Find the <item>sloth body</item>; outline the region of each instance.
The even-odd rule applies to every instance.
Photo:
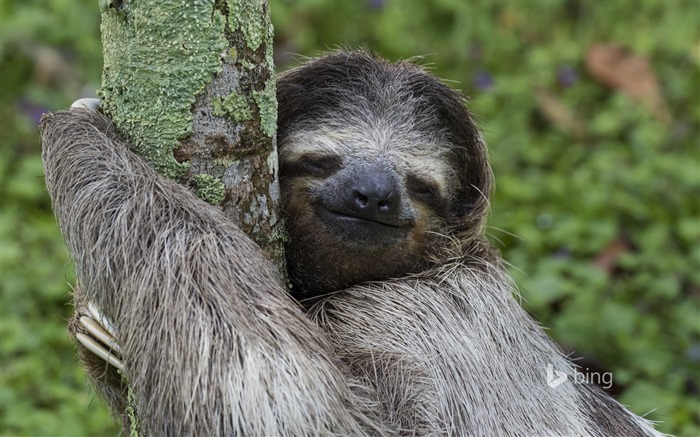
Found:
[[[76,264],[81,292],[75,296],[78,309],[91,299],[116,323],[130,385],[134,390],[142,433],[161,435],[657,435],[653,428],[595,387],[571,382],[575,368],[514,299],[514,286],[483,235],[492,177],[483,140],[459,95],[410,62],[392,64],[364,53],[342,52],[323,57],[282,75],[278,81],[279,120],[278,141],[283,210],[290,236],[286,255],[295,298],[306,306],[303,311],[276,280],[273,268],[253,242],[214,207],[205,205],[184,188],[162,178],[122,143],[104,116],[86,110],[57,114],[44,121],[43,136],[47,184],[61,228]],[[118,414],[124,414],[126,392],[119,378],[87,352],[81,351],[90,376]],[[555,389],[546,384],[547,365],[571,377]]]

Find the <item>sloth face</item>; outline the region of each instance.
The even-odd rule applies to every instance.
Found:
[[[443,155],[450,149],[440,144],[431,144],[430,139],[405,137],[402,133],[407,131],[388,126],[385,131],[376,125],[360,126],[356,123],[352,128],[330,125],[311,131],[301,131],[286,139],[284,147],[280,147],[280,165],[286,197],[305,204],[305,208],[313,211],[321,226],[336,240],[355,253],[382,251],[401,243],[417,228],[423,228],[433,219],[444,219],[453,192],[447,182],[453,174]],[[294,207],[287,201],[285,211]]]
[[[460,96],[426,72],[409,63],[392,64],[361,52],[340,52],[315,60],[278,77],[278,144],[283,212],[287,222],[290,239],[287,246],[287,264],[296,297],[308,297],[369,281],[386,279],[419,272],[436,259],[436,251],[445,244],[444,236],[464,238],[465,230],[479,224],[470,215],[483,216],[484,192],[488,193],[488,167],[482,142]]]
[[[304,293],[317,293],[337,289],[369,280],[378,280],[418,271],[426,265],[431,245],[444,227],[455,191],[450,184],[455,175],[447,157],[450,147],[409,129],[402,129],[386,121],[376,120],[372,123],[345,120],[339,125],[333,122],[318,126],[313,130],[301,130],[286,138],[280,149],[280,167],[284,214],[289,227],[288,262],[292,280],[303,288]]]

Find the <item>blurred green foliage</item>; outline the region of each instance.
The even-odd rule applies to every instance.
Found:
[[[637,413],[661,421],[660,430],[683,436],[700,434],[700,146],[700,5],[692,0],[591,2],[576,0],[550,0],[501,2],[445,0],[427,2],[392,0],[332,1],[326,0],[270,1],[276,30],[276,59],[280,67],[294,61],[292,53],[310,56],[333,47],[364,45],[391,59],[425,55],[422,62],[471,96],[470,107],[479,120],[490,148],[498,187],[492,201],[489,234],[511,264],[526,307],[564,348],[582,357],[581,368],[613,372],[617,397]],[[3,182],[0,203],[1,320],[0,431],[2,435],[115,435],[119,430],[79,370],[65,322],[71,312],[69,291],[74,275],[44,188],[36,123],[42,111],[63,109],[78,97],[93,95],[99,85],[101,62],[97,0],[5,0],[0,3],[0,170]],[[588,47],[597,42],[617,43],[650,60],[672,117],[667,123],[624,94],[599,83],[587,72],[585,58]],[[574,119],[576,130],[551,118],[537,93],[543,89]]]

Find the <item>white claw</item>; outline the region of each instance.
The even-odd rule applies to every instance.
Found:
[[[92,110],[97,111],[100,107],[100,99],[94,98],[82,98],[72,103],[71,108],[79,108]]]
[[[108,318],[103,315],[91,301],[87,306],[89,315],[80,317],[79,321],[86,330],[89,335],[81,333],[75,334],[78,341],[89,350],[104,360],[123,372],[124,366],[120,358],[122,353],[121,349],[115,339],[116,334],[116,330],[112,325]]]
[[[94,319],[98,321],[98,322],[110,335],[113,338],[117,336],[117,331],[114,327],[109,319],[100,312],[97,308],[92,302],[88,302],[88,310]]]
[[[104,360],[111,365],[115,367],[119,370],[123,372],[125,369],[124,365],[121,360],[117,358],[108,351],[100,344],[91,338],[81,333],[77,333],[76,337],[79,342],[89,350]]]
[[[79,320],[81,324],[85,327],[90,334],[105,345],[109,347],[113,351],[121,355],[122,352],[118,344],[111,333],[105,330],[99,323],[92,319],[86,316],[82,316]]]

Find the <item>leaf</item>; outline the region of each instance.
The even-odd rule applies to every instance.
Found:
[[[589,73],[599,82],[610,87],[621,91],[651,110],[662,123],[669,123],[671,118],[670,111],[662,94],[658,79],[648,59],[642,56],[633,54],[623,47],[617,45],[601,43],[589,48],[586,57],[586,67]]]

